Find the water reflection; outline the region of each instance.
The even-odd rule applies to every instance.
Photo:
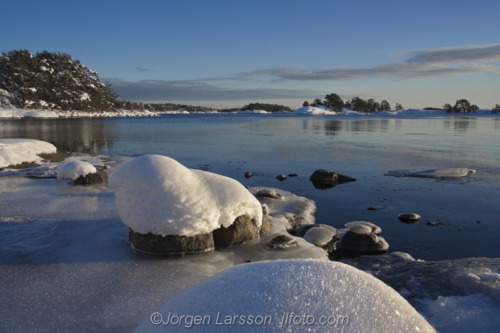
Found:
[[[444,128],[445,131],[449,131],[453,130],[454,131],[456,135],[462,135],[469,131],[470,130],[475,130],[477,127],[477,118],[471,118],[466,117],[462,118],[458,118],[448,119],[444,120],[443,124]]]
[[[24,138],[35,139],[49,142],[53,144],[60,150],[92,154],[110,149],[113,145],[114,139],[113,120],[93,119],[26,119],[22,120],[4,120],[0,121],[0,138]]]

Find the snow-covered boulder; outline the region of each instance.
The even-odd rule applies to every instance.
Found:
[[[85,176],[89,174],[93,174],[97,172],[97,169],[91,164],[87,162],[81,161],[72,161],[64,164],[58,167],[57,175],[57,179],[69,179],[74,181],[81,176]]]
[[[44,141],[29,139],[0,139],[0,168],[6,167],[10,165],[16,165],[25,162],[32,162],[41,163],[42,158],[36,155],[55,153],[58,149],[53,145]]]
[[[110,176],[109,187],[115,191],[117,205],[120,216],[125,224],[135,232],[143,234],[193,236],[210,232],[221,227],[229,227],[237,217],[245,215],[255,221],[257,227],[261,227],[262,219],[262,207],[258,200],[236,180],[209,172],[187,168],[171,158],[158,155],[145,155],[137,158],[124,164]]]
[[[245,264],[233,267],[178,294],[148,316],[135,331],[135,333],[152,332],[288,332],[435,332],[434,328],[401,296],[391,288],[372,276],[355,268],[339,262],[310,260],[280,260]]]

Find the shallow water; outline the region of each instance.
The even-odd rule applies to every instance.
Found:
[[[232,177],[246,185],[281,188],[317,201],[316,221],[339,228],[349,221],[363,220],[372,222],[383,228],[382,236],[389,242],[391,251],[405,251],[419,259],[432,260],[479,256],[500,257],[497,239],[500,229],[500,211],[497,206],[500,189],[500,118],[481,116],[335,116],[241,115],[171,115],[153,118],[89,119],[46,119],[0,120],[0,138],[32,138],[47,141],[66,151],[131,156],[143,154],[162,154],[176,159],[188,167],[202,169]],[[384,176],[390,170],[418,170],[459,167],[474,169],[478,172],[464,179],[399,178]],[[310,174],[321,167],[359,179],[327,190],[317,190],[309,180]],[[418,224],[403,224],[396,218],[401,213],[419,213],[424,219]],[[282,181],[276,180],[276,174],[299,174]],[[243,174],[248,171],[256,174],[247,180]],[[439,226],[427,226],[426,221],[435,221]],[[368,206],[381,208],[376,210],[367,210]]]

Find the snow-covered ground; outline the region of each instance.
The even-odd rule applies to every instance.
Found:
[[[315,207],[314,201],[281,190],[265,188],[252,188],[251,193],[261,190],[274,190],[283,198],[268,206],[274,230],[258,239],[208,254],[188,256],[178,259],[150,259],[134,253],[127,241],[127,229],[120,218],[113,191],[104,184],[81,187],[56,178],[54,172],[66,162],[47,163],[38,168],[52,178],[27,178],[33,170],[1,171],[0,178],[0,331],[11,332],[131,332],[142,322],[149,327],[159,312],[165,320],[170,312],[187,315],[217,315],[250,315],[272,316],[278,326],[284,315],[288,318],[313,316],[317,320],[323,316],[349,316],[349,325],[308,325],[295,318],[286,328],[291,332],[366,331],[371,327],[393,327],[393,331],[409,331],[416,326],[426,332],[426,324],[395,291],[358,269],[329,261],[325,251],[293,235],[298,245],[285,249],[273,249],[266,243],[276,235],[284,234],[289,226],[281,213],[295,213],[313,224]],[[409,259],[399,265],[410,265],[417,273],[407,277],[409,290],[398,290],[403,297],[431,288],[433,293],[423,293],[416,308],[430,322],[437,326],[441,332],[455,332],[473,329],[477,331],[500,331],[500,323],[496,316],[500,300],[500,265],[495,259],[481,260],[474,266],[467,260],[428,265],[423,262]],[[96,165],[106,164],[110,176],[131,158],[80,155],[68,158]],[[389,278],[407,271],[406,266],[393,265],[381,255],[381,261],[365,270],[376,276],[390,270]],[[241,329],[252,331],[276,331],[277,327],[272,325],[254,326],[245,321]],[[154,326],[161,331],[176,329],[206,329],[201,325],[190,327],[166,325]],[[430,275],[447,274],[451,265],[456,267],[449,279],[429,280]],[[252,263],[279,259],[294,260],[277,262]],[[427,274],[419,274],[423,268]]]
[[[67,111],[26,110],[7,107],[0,107],[0,118],[94,118],[132,117],[150,117],[163,115],[196,114],[276,114],[299,115],[347,115],[351,116],[368,115],[444,115],[448,114],[443,110],[431,110],[411,109],[396,111],[364,112],[353,111],[349,109],[344,109],[340,112],[335,112],[323,107],[316,107],[308,106],[299,108],[292,112],[283,111],[269,112],[261,110],[250,110],[230,112],[220,112],[216,111],[202,112],[189,112],[184,110],[170,111],[162,111],[158,112],[148,111],[121,110],[101,112]],[[478,110],[472,113],[465,113],[469,116],[474,115],[497,115],[489,110]],[[461,115],[452,112],[450,115]]]

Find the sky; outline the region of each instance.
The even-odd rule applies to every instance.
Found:
[[[393,107],[397,101],[407,108],[437,107],[464,98],[484,109],[490,109],[500,101],[500,0],[453,0],[378,0],[374,1],[298,0],[275,1],[271,0],[184,0],[98,1],[26,0],[6,2],[2,7],[3,14],[0,29],[1,52],[27,48],[33,54],[43,51],[66,53],[98,73],[101,80],[110,83],[121,99],[148,102],[164,102],[219,107],[239,107],[252,102],[280,104],[295,108],[331,93],[339,94],[344,100],[357,97],[388,101]]]

